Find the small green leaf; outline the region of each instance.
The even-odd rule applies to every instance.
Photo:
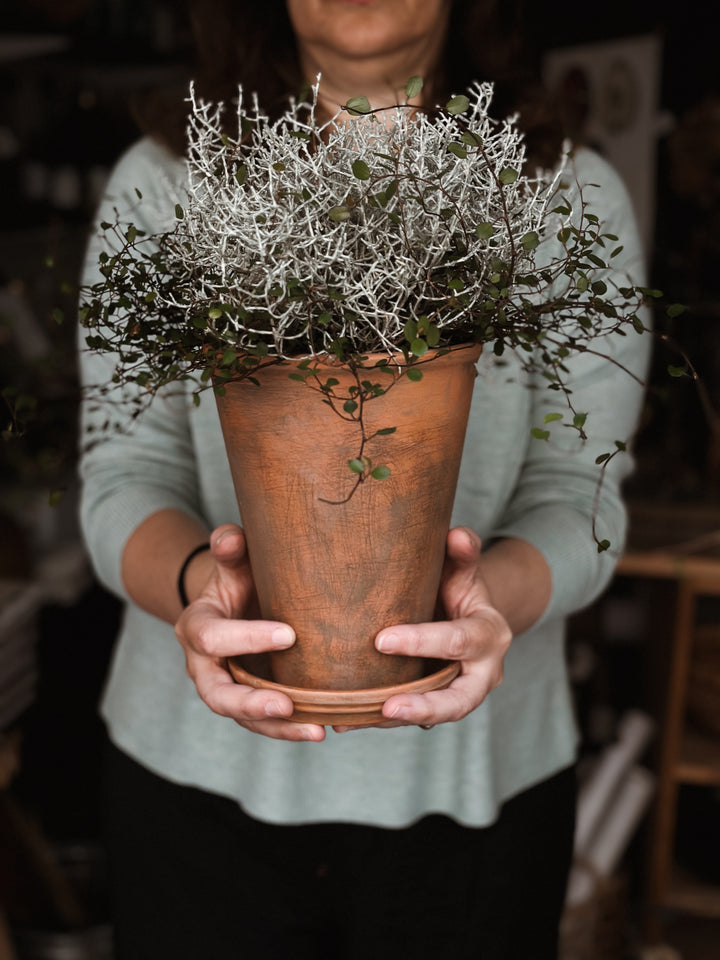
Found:
[[[383,428],[376,431],[376,436],[385,436],[393,434],[398,429],[395,427],[389,427],[387,428]]]
[[[418,358],[424,356],[428,350],[428,343],[423,339],[417,338],[412,341],[410,349],[413,355]]]
[[[683,304],[675,303],[668,306],[666,313],[669,318],[675,318],[685,313],[687,308]]]
[[[422,379],[423,375],[422,370],[413,367],[408,370],[406,375],[408,379],[413,382],[418,382]]]
[[[247,168],[245,164],[240,164],[235,172],[235,179],[239,186],[243,186],[246,181],[247,173]]]
[[[405,87],[405,93],[408,100],[412,99],[418,96],[422,89],[423,85],[423,79],[421,76],[413,75],[408,81]]]
[[[596,465],[600,465],[604,463],[611,458],[611,454],[606,452],[596,457],[595,462]]]
[[[371,475],[373,479],[380,480],[385,480],[391,475],[391,471],[386,465],[381,465],[372,470]]]
[[[412,342],[417,336],[418,330],[418,325],[416,321],[412,320],[408,320],[405,324],[403,330],[404,336],[408,342]]]
[[[384,192],[384,198],[385,204],[394,196],[397,191],[398,185],[398,180],[392,180],[388,185]]]
[[[344,109],[352,115],[362,115],[369,114],[372,109],[367,97],[363,96],[357,96],[349,99],[345,105]]]
[[[531,429],[531,435],[535,438],[541,440],[548,440],[550,436],[550,431],[535,427]]]
[[[346,413],[351,414],[355,412],[358,408],[358,405],[356,401],[349,399],[343,405],[343,409]]]
[[[435,325],[431,325],[426,334],[426,340],[429,347],[436,347],[440,340],[441,332],[439,327]]]
[[[467,157],[467,150],[460,144],[456,142],[449,143],[447,148],[449,152],[453,154],[459,158],[463,159]]]
[[[469,146],[480,147],[483,145],[483,140],[479,135],[466,130],[461,136],[461,141]]]
[[[356,159],[352,165],[352,172],[357,179],[364,181],[370,179],[370,170],[366,162],[361,159]]]
[[[182,207],[179,203],[175,205],[175,213],[176,219],[180,220],[184,220],[184,212]]]
[[[685,376],[687,371],[685,366],[676,366],[670,365],[666,368],[670,376],[677,378]]]
[[[605,539],[598,542],[597,547],[597,552],[600,553],[604,552],[610,548],[611,544],[609,540]]]
[[[57,325],[61,325],[64,321],[64,312],[59,307],[53,308],[52,315],[54,320]]]
[[[348,465],[351,471],[358,474],[362,474],[365,470],[365,466],[363,462],[359,459],[356,458],[348,461]]]
[[[498,178],[501,184],[506,185],[514,183],[518,177],[518,171],[509,167],[500,171]]]
[[[452,115],[457,115],[465,112],[469,106],[469,100],[467,96],[463,95],[457,95],[449,100],[446,104],[446,110]]]
[[[346,206],[342,205],[332,207],[328,212],[328,218],[335,222],[343,222],[349,219],[351,215],[350,209]]]
[[[531,231],[523,236],[521,239],[521,245],[528,252],[535,249],[539,243],[539,237],[536,231]]]
[[[564,419],[562,413],[549,413],[544,418],[544,423],[548,423]]]
[[[479,223],[475,228],[475,233],[479,239],[488,239],[494,235],[495,230],[492,224],[488,222]]]
[[[573,418],[573,426],[579,429],[583,428],[587,419],[587,413],[576,413]]]

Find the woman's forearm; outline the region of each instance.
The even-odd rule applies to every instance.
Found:
[[[124,584],[133,602],[147,612],[173,625],[183,611],[177,587],[178,576],[185,560],[192,550],[209,539],[208,531],[193,518],[177,509],[165,509],[154,513],[139,525],[128,539],[122,555],[122,576]],[[184,579],[187,596],[191,600],[197,596],[210,575],[215,561],[207,550],[193,558],[187,568]]]
[[[524,632],[536,623],[549,603],[552,590],[552,578],[548,565],[540,551],[527,541],[514,538],[505,538],[497,541],[481,554],[480,568],[493,604],[506,619],[514,635]]]

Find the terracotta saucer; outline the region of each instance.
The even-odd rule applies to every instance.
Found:
[[[382,706],[391,696],[402,693],[423,693],[446,688],[459,673],[460,666],[459,662],[428,661],[429,673],[417,680],[407,683],[391,686],[357,690],[316,690],[280,684],[250,672],[240,665],[241,658],[236,657],[228,660],[228,667],[236,682],[252,686],[259,689],[269,689],[283,692],[292,699],[295,709],[290,719],[295,722],[310,722],[325,725],[337,725],[359,727],[374,725],[385,720],[382,714]]]

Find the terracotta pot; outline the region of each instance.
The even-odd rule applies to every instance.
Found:
[[[260,386],[247,382],[227,384],[225,396],[216,398],[263,617],[290,623],[298,637],[292,649],[272,655],[272,681],[298,688],[357,691],[418,681],[428,670],[422,660],[379,654],[373,642],[379,629],[397,623],[432,620],[480,347],[468,346],[422,364],[423,378],[418,382],[369,370],[362,377],[382,384],[388,392],[365,403],[363,417],[366,437],[384,428],[396,427],[394,434],[372,437],[363,451],[374,463],[390,467],[390,478],[365,480],[345,503],[357,479],[347,462],[358,456],[361,439],[360,424],[346,420],[322,401],[323,395],[288,376],[296,370],[293,363],[270,365],[257,373]],[[336,379],[335,394],[344,394],[355,381],[352,374],[335,362],[317,366],[321,380]]]

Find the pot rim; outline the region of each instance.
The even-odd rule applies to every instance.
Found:
[[[450,683],[460,673],[460,662],[429,660],[430,672],[416,680],[394,685],[351,690],[332,690],[297,687],[283,684],[251,674],[239,664],[243,657],[230,658],[231,671],[236,682],[245,683],[259,689],[268,689],[284,693],[290,697],[296,705],[317,706],[321,704],[329,710],[343,708],[347,708],[350,702],[359,707],[381,704],[397,693],[422,693],[437,689]]]

